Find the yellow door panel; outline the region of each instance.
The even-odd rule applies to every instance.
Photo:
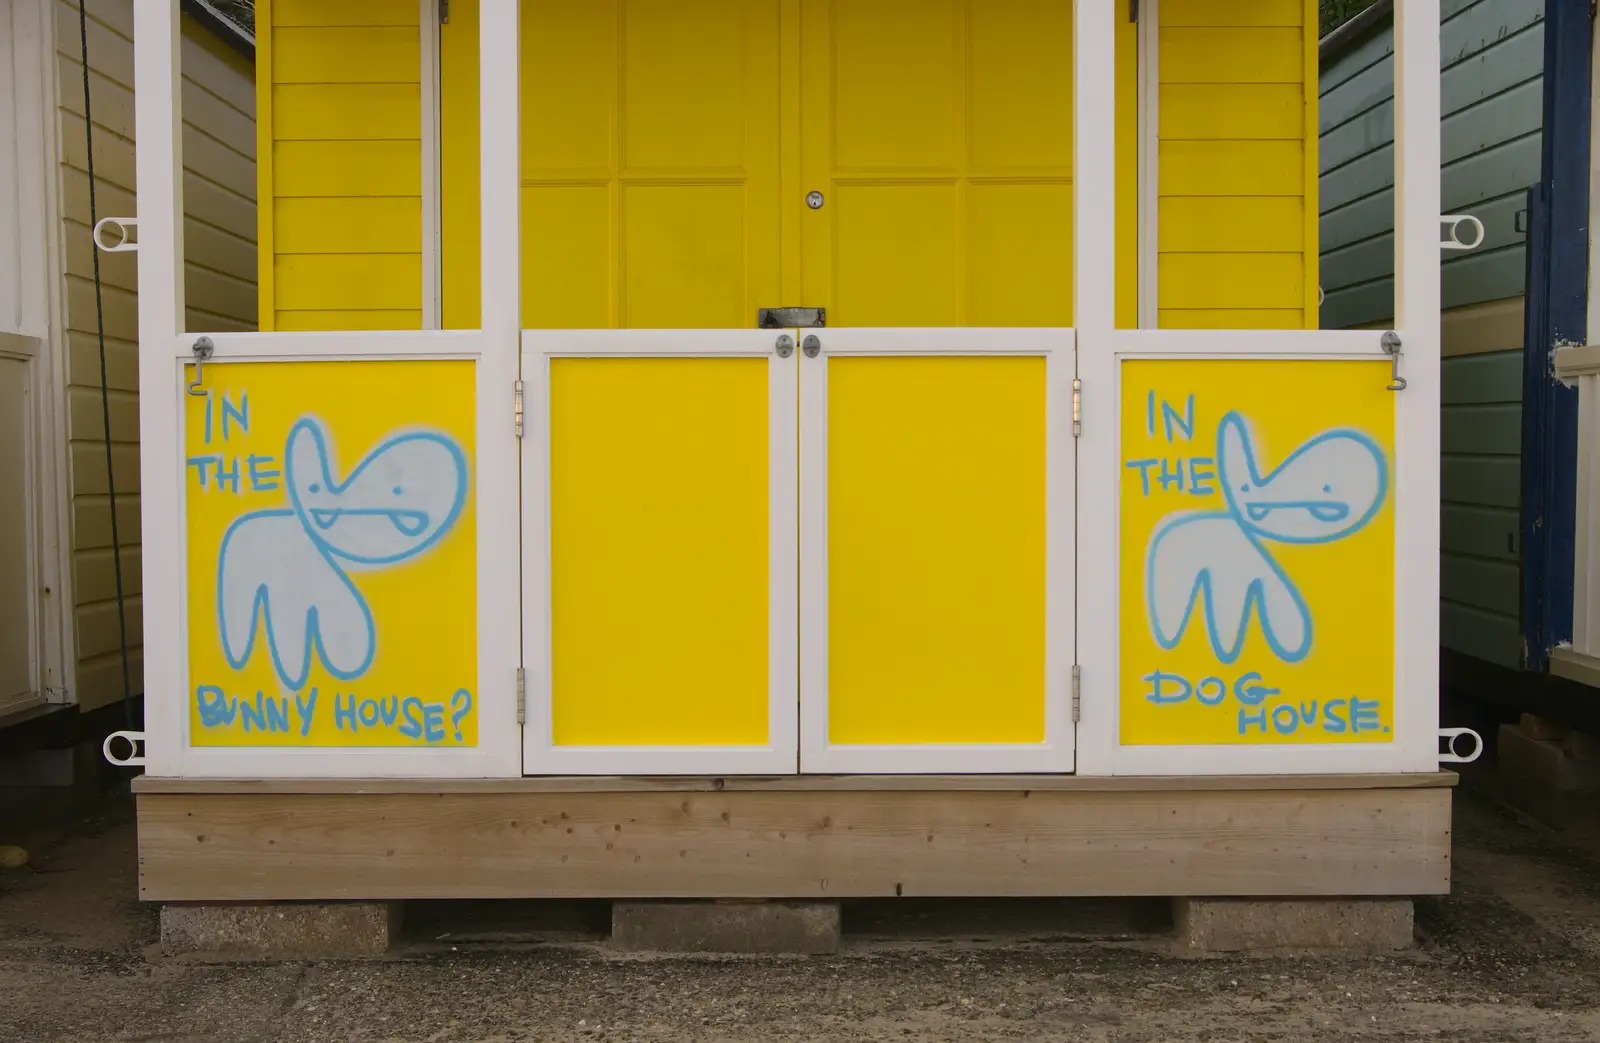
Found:
[[[801,189],[823,192],[824,205],[801,214],[802,303],[828,307],[830,326],[1070,325],[1072,320],[1072,7],[1052,0],[801,0]],[[1120,62],[1119,129],[1119,166],[1129,185],[1136,169],[1136,61]],[[1129,289],[1118,315],[1132,321],[1136,207],[1119,209],[1119,241]]]
[[[579,4],[564,0],[527,0],[522,9],[522,95],[524,197],[524,324],[533,328],[719,328],[752,326],[758,306],[777,304],[779,271],[779,0],[604,0]]]
[[[558,746],[760,745],[768,741],[768,503],[768,362],[764,359],[585,358],[552,360],[550,386],[550,516],[553,738]]]
[[[1039,743],[1045,738],[1046,556],[1046,360],[1035,357],[835,357],[828,361],[828,741],[837,744]]]

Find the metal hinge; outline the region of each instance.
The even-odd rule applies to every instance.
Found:
[[[441,25],[448,24],[449,20],[449,0],[439,0],[439,21]]]
[[[524,398],[524,382],[519,379],[514,382],[514,424],[515,436],[519,439],[523,438],[525,429]]]
[[[1072,431],[1074,439],[1080,437],[1082,428],[1081,417],[1082,378],[1074,378],[1072,385],[1073,390],[1072,397]]]
[[[1081,668],[1078,664],[1074,664],[1071,669],[1071,722],[1079,723],[1081,710]]]
[[[526,675],[525,668],[519,667],[516,672],[516,717],[518,725],[525,725],[526,701]]]

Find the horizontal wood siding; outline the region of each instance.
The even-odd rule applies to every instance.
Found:
[[[1519,666],[1521,323],[1484,320],[1491,315],[1519,315],[1525,279],[1524,235],[1516,231],[1517,213],[1526,207],[1526,190],[1540,178],[1544,0],[1443,0],[1441,7],[1442,204],[1446,213],[1471,213],[1486,225],[1483,247],[1442,255],[1445,346],[1442,418],[1441,645],[1512,668]],[[1394,313],[1394,160],[1393,31],[1388,26],[1333,60],[1321,72],[1320,127],[1322,327],[1344,328],[1389,322]],[[1471,325],[1475,334],[1468,345],[1455,325]]]
[[[1442,646],[1515,669],[1520,665],[1519,583],[1520,569],[1520,501],[1521,349],[1446,358],[1442,369],[1441,642]]]
[[[1160,325],[1169,328],[1299,328],[1314,324],[1315,225],[1313,221],[1315,182],[1307,173],[1315,159],[1314,118],[1307,85],[1313,72],[1315,5],[1301,0],[1163,0],[1159,9],[1159,135],[1158,272]]]
[[[79,19],[75,0],[53,3],[61,213],[60,238],[67,374],[67,422],[71,484],[72,575],[77,654],[75,690],[80,709],[91,709],[121,698],[120,648],[105,448],[107,434],[101,411]],[[183,123],[186,326],[191,330],[254,330],[257,323],[256,199],[253,70],[249,62],[185,15],[181,46]],[[142,692],[142,628],[137,371],[137,267],[134,253],[100,254],[111,444],[134,692]],[[88,0],[88,37],[97,210],[100,216],[135,216],[132,0]]]
[[[419,4],[414,0],[367,0],[333,3],[322,0],[271,0],[257,5],[257,32],[264,41],[260,91],[270,115],[261,128],[262,148],[271,148],[271,162],[261,168],[262,195],[272,203],[261,211],[262,241],[271,243],[270,270],[262,285],[262,310],[278,330],[416,329],[422,324],[422,186]]]
[[[1542,117],[1543,0],[1444,0],[1441,6],[1442,205],[1447,213],[1470,213],[1484,222],[1487,239],[1477,250],[1443,256],[1443,304],[1447,308],[1522,295],[1524,279],[1524,235],[1516,231],[1516,214],[1525,208],[1525,191],[1539,179]],[[1320,318],[1323,328],[1347,328],[1385,321],[1394,314],[1394,162],[1393,33],[1387,27],[1340,56],[1322,70],[1320,87],[1321,283],[1327,297]]]

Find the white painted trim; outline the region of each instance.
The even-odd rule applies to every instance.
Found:
[[[1574,533],[1574,567],[1572,639],[1570,652],[1588,657],[1600,652],[1600,540],[1596,539],[1596,527],[1600,522],[1600,456],[1595,441],[1600,437],[1600,353],[1592,346],[1559,349],[1556,354],[1556,371],[1561,378],[1576,385],[1578,394],[1577,448]],[[1582,352],[1586,357],[1574,360],[1570,353]],[[1556,672],[1556,654],[1552,653],[1552,672]],[[1569,364],[1563,368],[1563,355]]]
[[[1074,334],[1071,329],[1002,329],[968,328],[881,329],[853,328],[806,331],[822,339],[820,356],[800,359],[800,589],[801,769],[809,773],[978,773],[1067,772],[1073,769],[1075,742],[1070,713],[1071,668],[1074,661],[1074,463],[1071,424]],[[942,356],[1041,356],[1047,359],[1047,487],[1046,600],[1045,739],[1039,744],[982,744],[834,745],[828,739],[829,632],[828,551],[828,363],[835,356]]]
[[[1439,717],[1440,409],[1441,274],[1438,246],[1441,187],[1440,0],[1408,0],[1395,6],[1396,220],[1395,255],[1397,327],[1403,342],[1400,370],[1410,385],[1397,395],[1396,563],[1395,769],[1420,772],[1437,770]]]
[[[187,698],[184,597],[185,552],[182,415],[180,392],[181,368],[167,352],[149,346],[168,344],[183,330],[183,214],[179,0],[134,0],[136,168],[141,239],[137,254],[139,287],[141,494],[145,694],[147,771],[153,775],[176,775],[196,766],[186,755]]]
[[[1140,202],[1138,218],[1138,325],[1142,330],[1159,328],[1159,265],[1160,137],[1160,65],[1159,0],[1140,0],[1139,7],[1139,182]]]
[[[798,650],[796,646],[798,585],[797,366],[799,348],[787,359],[778,358],[773,347],[783,330],[681,330],[559,331],[524,331],[525,431],[522,458],[523,518],[523,643],[527,683],[524,761],[527,774],[793,774],[797,765]],[[769,546],[768,743],[758,746],[702,747],[698,746],[592,747],[559,746],[554,742],[552,716],[549,464],[550,359],[560,357],[628,357],[763,357],[768,360],[769,472]]]
[[[437,330],[442,326],[440,145],[440,29],[438,0],[419,0],[421,148],[422,237],[421,250],[422,276],[422,329]]]
[[[1570,383],[1584,376],[1600,375],[1600,344],[1588,344],[1586,345],[1574,345],[1558,348],[1554,354],[1554,370],[1557,377],[1563,381]]]
[[[402,331],[298,332],[184,334],[170,341],[173,359],[191,362],[193,344],[201,336],[210,337],[214,346],[213,360],[264,361],[277,359],[386,358],[476,357],[484,353],[485,334],[477,330],[408,330]]]
[[[1549,660],[1550,674],[1595,688],[1600,688],[1600,657],[1578,651],[1573,646],[1561,645],[1551,651]]]
[[[1384,330],[1119,330],[1112,333],[1110,339],[1113,353],[1119,356],[1170,357],[1342,357],[1372,359],[1388,359],[1380,343]]]

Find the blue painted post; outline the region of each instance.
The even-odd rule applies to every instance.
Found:
[[[1521,606],[1525,670],[1544,671],[1552,647],[1571,638],[1577,450],[1577,394],[1554,378],[1552,353],[1560,346],[1585,343],[1588,275],[1592,18],[1589,0],[1546,0],[1543,152],[1541,182],[1530,193],[1525,333],[1521,492],[1523,549]]]

